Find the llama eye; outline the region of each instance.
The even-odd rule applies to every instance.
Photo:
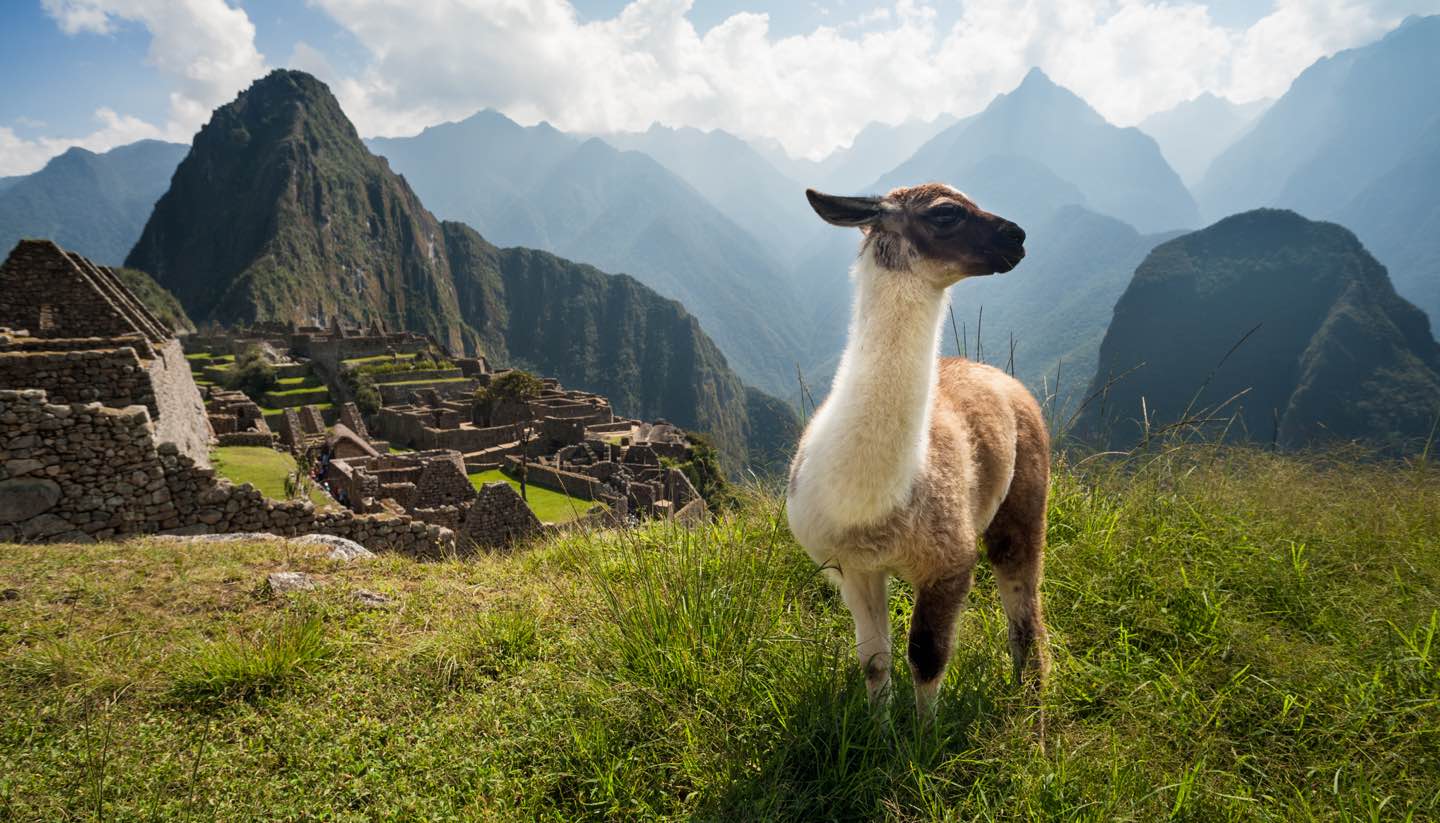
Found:
[[[961,221],[964,216],[963,212],[959,207],[952,205],[940,205],[926,212],[926,218],[934,224],[945,226],[953,225]]]

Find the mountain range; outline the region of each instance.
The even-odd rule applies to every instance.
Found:
[[[217,110],[198,135],[126,261],[172,291],[197,321],[233,323],[267,320],[314,322],[334,318],[361,325],[377,319],[389,326],[426,333],[455,351],[484,352],[501,362],[530,366],[575,386],[607,394],[622,414],[667,420],[711,435],[732,466],[773,464],[779,459],[766,446],[788,438],[796,425],[790,410],[743,384],[693,315],[629,277],[611,275],[539,250],[497,248],[466,225],[435,219],[402,178],[367,150],[327,86],[305,73],[279,70],[256,82],[233,102]]]
[[[99,154],[75,147],[52,159],[35,174],[0,179],[0,247],[10,249],[20,238],[44,237],[100,263],[114,266],[121,262],[139,234],[154,203],[163,194],[176,167],[186,152],[186,146],[147,139]]]
[[[1435,79],[1440,73],[1440,17],[1411,18],[1377,42],[1323,58],[1305,71],[1247,133],[1216,159],[1195,191],[1207,216],[1212,219],[1246,209],[1268,206],[1292,209],[1310,218],[1336,220],[1354,231],[1391,271],[1396,289],[1426,312],[1433,322],[1440,318],[1440,245],[1434,193],[1440,185],[1440,98]]]
[[[793,389],[794,360],[786,354],[797,350],[799,303],[775,254],[672,171],[646,154],[619,150],[598,138],[584,139],[559,132],[546,124],[525,128],[489,110],[462,121],[428,128],[415,137],[371,140],[370,147],[387,158],[441,216],[471,224],[497,243],[542,249],[610,271],[626,272],[661,294],[690,306],[741,375],[757,387],[778,393]]]
[[[129,244],[117,215],[130,217],[129,238],[140,237],[144,195],[115,195],[149,186],[152,201],[176,178],[130,258],[175,290],[197,320],[289,315],[313,321],[334,314],[423,330],[453,346],[494,351],[561,375],[606,342],[585,332],[571,349],[545,348],[506,318],[531,279],[553,268],[534,255],[550,251],[554,268],[572,271],[577,329],[610,301],[670,298],[687,322],[647,310],[658,326],[623,321],[624,336],[708,333],[695,350],[705,372],[736,375],[755,389],[721,380],[689,392],[666,389],[708,407],[771,408],[756,389],[797,401],[797,366],[814,395],[824,394],[847,329],[857,232],[827,227],[807,210],[804,187],[859,195],[929,180],[947,181],[1029,231],[1029,256],[1015,272],[961,283],[953,291],[958,333],[946,334],[946,349],[976,354],[977,336],[988,362],[1011,365],[1022,380],[1064,410],[1090,385],[1117,304],[1151,250],[1209,221],[1264,205],[1344,224],[1388,269],[1396,290],[1434,318],[1440,315],[1440,99],[1440,18],[1413,18],[1381,40],[1316,62],[1277,101],[1241,105],[1207,94],[1150,117],[1137,128],[1118,128],[1039,70],[971,116],[866,126],[848,146],[819,161],[791,157],[773,141],[660,125],[638,133],[566,134],[544,123],[526,128],[491,110],[408,137],[369,140],[367,152],[333,100],[309,99],[250,118],[243,96],[202,130],[185,166],[154,158],[166,145],[135,144],[100,156],[73,150],[34,175],[0,179],[0,217],[50,213],[56,220],[25,232],[53,236],[103,261],[124,255],[95,249]],[[690,420],[629,382],[602,389],[641,413]],[[708,411],[711,427],[733,441],[747,424]],[[673,363],[657,353],[629,353],[647,369]],[[635,278],[592,281],[582,272],[621,271]],[[580,369],[585,386],[608,378],[604,368]],[[529,306],[546,334],[558,315]],[[562,303],[553,278],[532,283]],[[456,258],[486,267],[484,275],[456,269]],[[212,204],[204,191],[240,193]]]
[[[1156,140],[1165,158],[1188,186],[1194,187],[1202,178],[1213,160],[1240,137],[1274,101],[1265,99],[1239,104],[1211,93],[1205,92],[1170,109],[1150,115],[1138,125],[1139,129]]]
[[[1100,349],[1098,372],[1089,392],[1100,397],[1084,411],[1078,432],[1109,448],[1127,448],[1170,426],[1199,418],[1207,432],[1294,448],[1335,440],[1365,439],[1397,446],[1424,442],[1440,420],[1440,352],[1423,313],[1395,293],[1386,272],[1349,230],[1335,224],[1311,221],[1286,210],[1258,210],[1231,216],[1205,229],[1160,244],[1144,259],[1118,303]]]

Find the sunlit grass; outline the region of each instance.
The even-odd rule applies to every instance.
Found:
[[[1440,816],[1440,475],[1426,464],[1382,464],[1199,447],[1057,471],[1053,486],[1045,590],[1053,658],[1043,741],[1030,702],[1010,686],[1003,615],[983,563],[932,729],[915,725],[904,664],[896,662],[896,700],[877,721],[851,654],[851,623],[838,598],[788,536],[778,498],[757,492],[723,520],[690,532],[663,522],[628,531],[571,534],[517,553],[426,563],[390,556],[346,566],[284,544],[172,544],[4,547],[0,560],[0,634],[0,819],[235,819],[257,813],[271,818],[845,820],[1431,820]],[[266,573],[283,568],[313,574],[317,590],[277,597],[263,585]],[[899,649],[910,607],[909,589],[896,584],[890,598]],[[386,594],[393,606],[368,608],[353,596],[358,587]]]

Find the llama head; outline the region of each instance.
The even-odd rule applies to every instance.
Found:
[[[807,189],[806,195],[817,214],[832,225],[860,228],[865,235],[864,248],[881,268],[894,272],[910,272],[942,288],[963,278],[1011,271],[1023,259],[1025,232],[1013,222],[983,210],[961,192],[945,184],[933,183],[895,189],[883,197],[839,197]]]

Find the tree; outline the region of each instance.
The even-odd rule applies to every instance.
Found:
[[[508,406],[523,408],[529,400],[539,397],[543,389],[543,383],[531,373],[516,369],[494,376],[488,385],[477,390],[475,394],[475,402],[486,422],[493,424],[496,410]],[[518,414],[512,421],[516,438],[520,445],[520,458],[519,479],[521,496],[528,501],[528,415]]]
[[[250,345],[237,355],[234,365],[226,372],[226,386],[241,391],[256,401],[277,384],[276,369],[259,345]]]

